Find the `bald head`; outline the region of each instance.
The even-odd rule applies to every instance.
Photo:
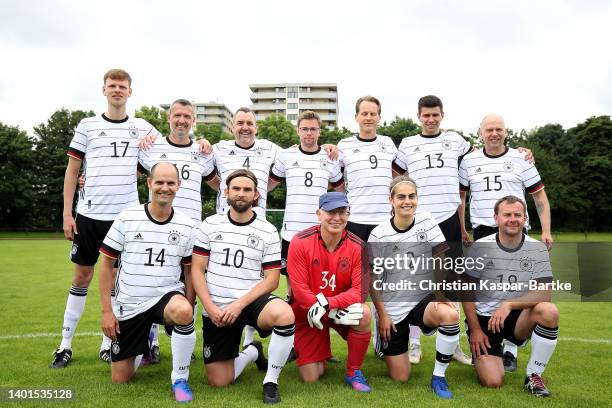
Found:
[[[495,114],[489,114],[482,119],[479,131],[479,137],[483,140],[485,153],[492,155],[499,155],[504,153],[506,149],[505,140],[507,135],[504,121],[501,115]]]
[[[179,175],[178,168],[174,164],[167,162],[161,162],[154,165],[151,169],[149,178],[155,179],[156,175],[158,174],[166,176],[170,176],[171,174],[175,174],[178,181],[179,179]]]
[[[501,124],[505,131],[505,124],[504,120],[502,116],[498,114],[488,114],[481,120],[480,127],[481,132],[487,124],[492,123]]]

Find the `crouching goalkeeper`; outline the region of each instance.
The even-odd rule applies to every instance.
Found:
[[[348,344],[345,382],[355,390],[361,392],[370,392],[371,388],[360,370],[369,346],[371,334],[371,314],[368,306],[364,303],[369,285],[368,280],[366,251],[364,242],[355,235],[345,230],[350,212],[348,201],[344,193],[332,192],[321,195],[319,199],[319,208],[316,213],[320,223],[295,235],[290,244],[287,261],[287,268],[292,290],[291,305],[294,311],[296,328],[294,343],[300,379],[308,383],[317,381],[325,372],[327,359],[332,356],[331,349],[329,327],[334,328]]]

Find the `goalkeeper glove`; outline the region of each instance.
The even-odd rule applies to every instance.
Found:
[[[310,308],[308,312],[308,321],[310,328],[315,327],[320,330],[323,330],[323,325],[320,319],[324,316],[329,305],[328,301],[322,293],[316,294],[317,301]]]
[[[354,326],[359,324],[359,320],[363,317],[363,308],[361,303],[356,303],[351,305],[346,308],[338,309],[334,309],[330,310],[328,317],[335,323],[341,325],[345,325]]]

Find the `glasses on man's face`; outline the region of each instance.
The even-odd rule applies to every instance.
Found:
[[[337,209],[330,211],[326,211],[327,215],[331,218],[335,217],[337,215],[341,217],[341,218],[345,218],[349,216],[350,215],[350,211],[346,209]]]
[[[321,128],[313,127],[300,127],[299,130],[305,133],[312,132],[310,133],[315,133],[319,131],[320,129]]]

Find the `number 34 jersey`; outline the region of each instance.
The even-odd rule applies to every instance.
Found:
[[[113,223],[99,251],[104,255],[116,259],[120,256],[120,265],[115,285],[116,293],[116,300],[113,308],[118,320],[126,320],[147,310],[158,302],[167,292],[184,290],[184,284],[180,281],[181,265],[190,265],[195,232],[194,221],[186,215],[174,210],[166,221],[156,221],[148,211],[148,204],[133,207],[122,211]]]
[[[329,303],[329,309],[346,307],[352,304],[365,301],[369,287],[367,283],[369,279],[367,261],[367,255],[364,242],[352,233],[344,231],[341,240],[333,252],[328,251],[320,235],[320,224],[300,232],[295,235],[290,244],[287,262],[287,268],[292,290],[292,306],[297,318],[305,318],[305,313],[316,301],[315,295],[322,293],[327,299]]]
[[[155,128],[143,119],[127,117],[120,121],[110,120],[103,114],[81,120],[76,129],[67,154],[71,157],[84,161],[85,169],[85,185],[79,196],[77,212],[89,218],[106,221],[113,221],[122,210],[139,204],[136,179],[139,149],[138,145],[142,138],[149,134],[162,137]]]
[[[194,255],[209,257],[206,275],[206,280],[210,296],[215,305],[221,308],[243,296],[253,287],[261,281],[266,270],[281,269],[280,241],[276,227],[255,213],[248,222],[240,223],[230,219],[229,212],[224,214],[217,214],[206,218],[202,223],[196,234],[196,238],[193,250]]]

